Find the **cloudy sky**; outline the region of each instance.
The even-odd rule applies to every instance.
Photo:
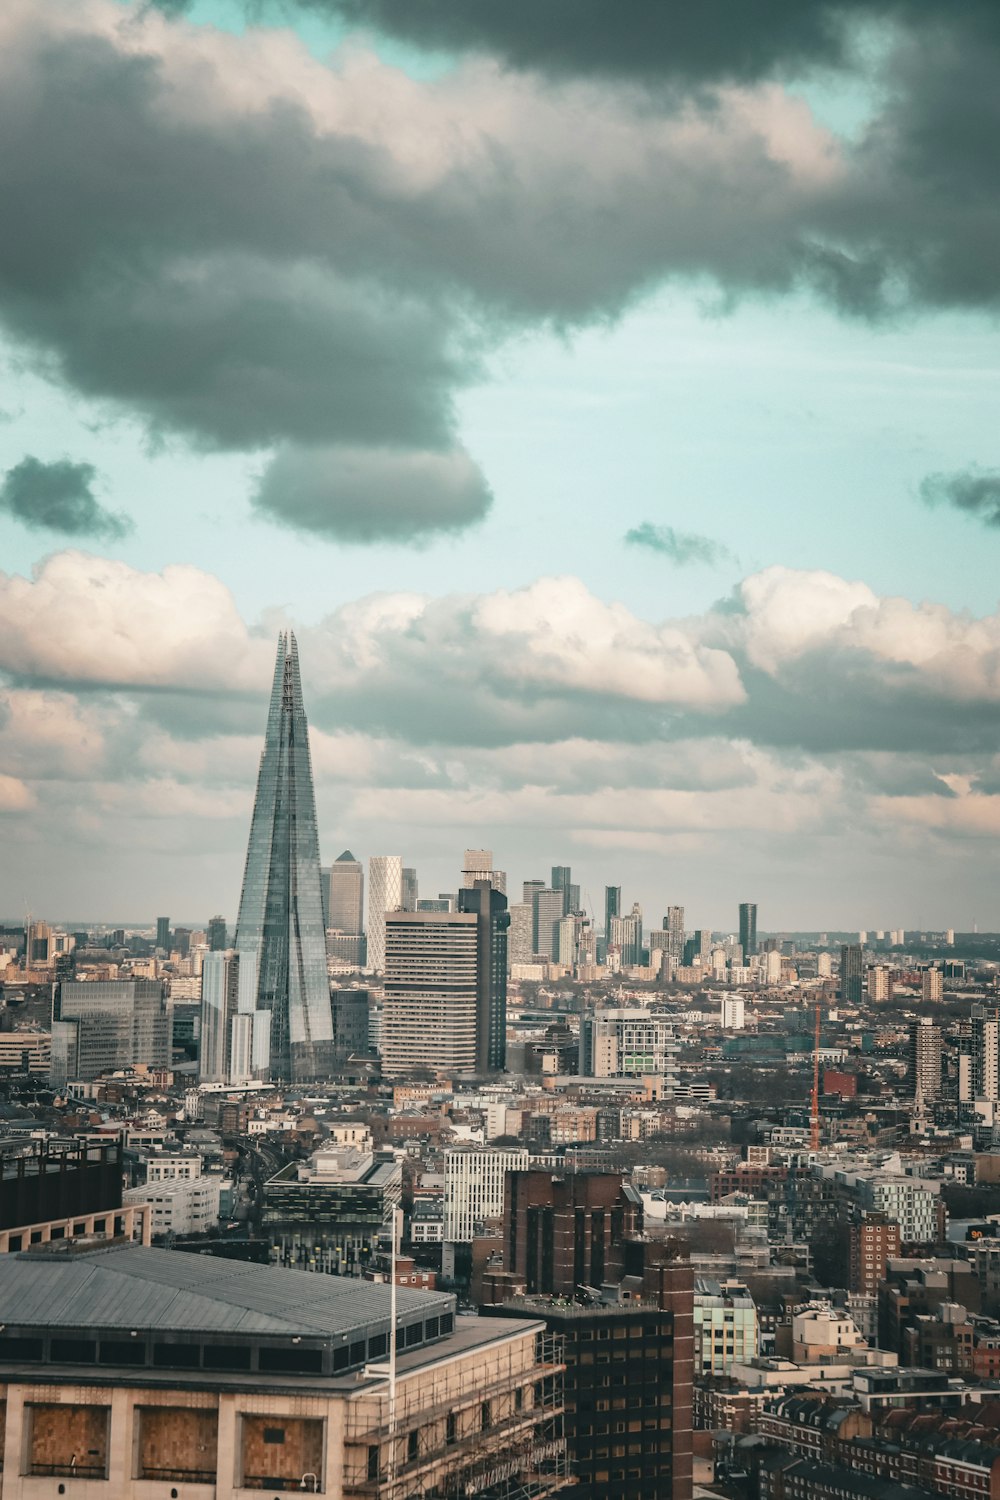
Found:
[[[491,845],[514,883],[569,862],[597,910],[610,882],[658,922],[667,903],[684,903],[690,924],[732,928],[737,901],[757,898],[762,928],[1000,925],[995,892],[1000,831],[1000,438],[997,434],[1000,201],[1000,9],[993,0],[755,0],[751,3],[558,0],[3,0],[0,20],[0,915],[133,921],[235,914],[277,629],[296,628],[305,677],[324,856],[402,852],[428,894],[454,887],[465,845]]]

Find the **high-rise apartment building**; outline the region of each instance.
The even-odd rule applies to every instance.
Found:
[[[564,914],[564,897],[562,891],[543,887],[535,890],[533,901],[534,916],[533,933],[534,953],[551,959],[556,956],[558,940],[557,927]]]
[[[367,956],[368,966],[376,972],[384,972],[386,959],[386,914],[402,910],[402,857],[397,855],[371,856],[368,868],[368,901]]]
[[[641,964],[643,951],[643,922],[641,906],[635,903],[630,914],[626,916],[613,916],[610,921],[610,926],[607,936],[608,946],[619,948],[622,967],[631,967]]]
[[[757,903],[745,902],[739,905],[739,940],[742,951],[744,963],[748,963],[750,957],[757,953]]]
[[[668,934],[667,948],[673,958],[680,964],[683,957],[685,934],[685,912],[683,906],[668,906],[663,925]]]
[[[207,939],[209,950],[213,952],[223,952],[227,947],[227,926],[224,916],[216,915],[209,919],[207,930]]]
[[[1000,1009],[996,1006],[977,1003],[972,1005],[971,1070],[971,1090],[973,1098],[997,1102],[1000,1098]]]
[[[144,1065],[152,1069],[169,1069],[171,1062],[171,1037],[170,1014],[161,981],[139,980],[63,981],[54,987],[50,1081],[59,1086],[71,1081],[92,1081],[104,1074]]]
[[[857,1221],[847,1225],[848,1256],[848,1289],[854,1294],[875,1298],[878,1294],[879,1282],[885,1278],[889,1259],[901,1255],[900,1225],[876,1210],[861,1213]]]
[[[235,941],[243,968],[255,964],[257,1009],[270,1012],[269,1075],[277,1080],[306,1081],[328,1076],[332,1063],[332,1026],[327,975],[317,824],[306,720],[295,636],[290,631],[279,636],[275,674],[257,785]]]
[[[166,953],[170,953],[171,945],[170,917],[166,916],[157,917],[156,928],[156,947]]]
[[[929,1019],[924,1018],[912,1024],[910,1030],[909,1081],[915,1097],[929,1103],[938,1099],[941,1092],[942,1066],[942,1036],[940,1028]]]
[[[506,896],[494,888],[487,877],[476,881],[472,888],[463,888],[459,893],[459,913],[473,913],[477,918],[477,969],[476,1072],[503,1072],[506,1062],[507,987],[509,918]]]
[[[924,1001],[941,1001],[943,997],[943,971],[938,965],[932,965],[921,970],[921,996]]]
[[[534,955],[534,916],[533,905],[528,902],[512,904],[509,909],[510,925],[508,937],[508,952],[510,964],[530,963]]]
[[[362,864],[353,855],[350,850],[344,850],[330,867],[327,878],[327,926],[332,930],[348,936],[359,936],[364,930],[364,873]]]
[[[884,1003],[890,999],[890,971],[886,965],[876,965],[868,970],[866,978],[866,988],[868,999],[874,1003]],[[826,955],[820,955],[821,959]]]
[[[270,1017],[256,1007],[256,971],[253,963],[242,967],[238,955],[230,952],[208,952],[202,965],[199,1059],[199,1081],[208,1083],[245,1084],[254,1077],[254,1033],[257,1039],[256,1054],[263,1065],[269,1054]]]
[[[477,1025],[480,1013],[479,916],[475,911],[450,913],[396,911],[385,914],[384,1005],[382,1017],[382,1070],[385,1077],[398,1077],[417,1069],[448,1074],[477,1071]]]
[[[612,919],[621,913],[621,886],[605,886],[604,932],[606,940],[610,942],[610,928]]]
[[[842,945],[841,950],[840,979],[840,993],[842,1002],[851,1005],[861,1005],[864,987],[864,949],[859,945]]]

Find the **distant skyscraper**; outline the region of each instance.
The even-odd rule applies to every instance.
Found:
[[[510,923],[508,950],[510,964],[530,963],[534,955],[534,914],[532,902],[525,902],[512,904],[509,909]]]
[[[860,945],[842,945],[841,950],[840,981],[840,995],[843,1003],[853,1005],[861,1005],[864,985],[864,971],[863,950]]]
[[[255,1021],[262,1035],[267,1033],[265,1012],[256,1010],[255,973],[252,963],[246,972],[250,982],[239,987],[240,963],[238,955],[215,951],[206,955],[202,967],[201,1021],[199,1049],[199,1081],[217,1083],[244,1083],[250,1079],[252,1068],[252,1031]],[[236,1044],[236,1065],[234,1069],[234,1038],[241,1028],[249,1028],[249,1061],[242,1057],[240,1043]]]
[[[668,906],[663,925],[668,934],[667,949],[679,964],[683,957],[685,934],[685,915],[684,906]]]
[[[532,879],[523,881],[522,890],[522,901],[533,905],[535,895],[538,890],[546,889],[544,881],[540,879]]]
[[[450,1074],[476,1071],[479,998],[479,917],[474,912],[450,913],[393,911],[384,916],[384,1002],[381,1038],[383,1075],[396,1078],[415,1069]]]
[[[369,859],[368,882],[368,895],[367,958],[369,967],[381,973],[385,967],[385,914],[402,909],[403,902],[402,881],[402,857],[397,855],[386,856],[374,856]]]
[[[971,1010],[972,1021],[970,1097],[1000,1103],[1000,1010],[997,1006],[974,1003]],[[55,1051],[55,1042],[53,1038],[53,1056]]]
[[[289,632],[279,636],[275,675],[260,766],[235,941],[243,972],[250,963],[256,966],[257,1009],[270,1011],[269,1075],[274,1079],[306,1081],[328,1076],[332,1060],[332,1029],[326,963],[317,825],[306,721],[295,637]]]
[[[607,886],[605,890],[605,921],[604,930],[606,939],[610,942],[611,919],[621,914],[621,887]]]
[[[488,879],[477,880],[473,889],[464,889],[459,892],[459,912],[475,913],[478,919],[477,950],[478,975],[477,982],[476,1069],[479,1073],[503,1071],[506,1061],[507,981],[508,933],[510,925],[506,896],[494,889]]]
[[[556,928],[563,915],[563,891],[542,887],[534,892],[533,905],[534,913],[533,936],[535,953],[549,958],[556,956],[558,941]]]
[[[156,930],[156,947],[167,953],[171,951],[171,933],[169,917],[157,917]]]
[[[116,981],[64,981],[54,987],[50,1079],[56,1086],[71,1081],[92,1081],[102,1074],[144,1065],[152,1069],[169,1069],[171,1060],[170,1016],[161,981],[134,980]]]
[[[216,915],[209,920],[207,931],[207,940],[210,951],[215,952],[220,952],[225,950],[227,946],[227,927],[225,918],[220,915]]]
[[[362,865],[349,850],[344,850],[330,868],[328,873],[327,924],[330,929],[349,935],[359,936],[364,930],[364,874]]]
[[[571,866],[554,866],[551,870],[551,889],[563,891],[563,911],[564,915],[570,911],[571,883]]]
[[[493,851],[482,849],[472,850],[468,849],[464,851],[461,888],[471,889],[477,880],[485,878],[490,881],[492,887],[501,893],[506,895],[506,872],[493,867]]]
[[[751,956],[757,954],[757,903],[744,902],[739,905],[739,940],[744,963],[748,962]]]
[[[403,909],[407,911],[416,911],[419,893],[417,872],[414,868],[404,867],[402,871],[401,893]]]

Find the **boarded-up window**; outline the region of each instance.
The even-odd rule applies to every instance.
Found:
[[[217,1462],[217,1414],[215,1410],[162,1407],[139,1408],[139,1433],[137,1477],[143,1479],[210,1484],[215,1482]]]

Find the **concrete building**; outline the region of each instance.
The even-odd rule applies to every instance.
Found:
[[[452,1149],[444,1153],[444,1241],[467,1244],[480,1232],[484,1222],[500,1220],[504,1214],[505,1192],[505,1177],[508,1172],[527,1170],[530,1160],[527,1149],[502,1150],[482,1149]]]
[[[369,1261],[400,1202],[402,1193],[402,1168],[393,1156],[347,1146],[325,1146],[313,1154],[307,1163],[292,1162],[264,1184],[262,1228],[271,1241],[273,1253],[282,1263],[359,1275]]]
[[[474,912],[396,912],[385,917],[385,997],[382,1021],[382,1069],[385,1077],[400,1077],[416,1069],[449,1074],[476,1071],[480,1002],[480,916]],[[506,994],[506,972],[502,978]]]
[[[218,1225],[221,1181],[219,1177],[198,1176],[191,1178],[168,1178],[125,1190],[123,1194],[123,1206],[148,1205],[151,1213],[151,1232],[154,1237],[170,1234],[188,1235],[208,1232]]]
[[[21,1030],[0,1033],[0,1073],[29,1074],[48,1076],[51,1068],[51,1032]]]
[[[672,1091],[676,1083],[676,1071],[679,1046],[671,1019],[646,1009],[634,1008],[601,1008],[581,1018],[579,1071],[582,1076],[600,1078],[658,1076],[664,1080],[664,1093]]]
[[[505,895],[507,889],[506,872],[493,868],[493,850],[466,850],[463,857],[462,876],[462,888],[469,889],[475,886],[477,880],[487,880],[496,892]]]
[[[508,936],[508,965],[530,963],[533,957],[534,929],[534,915],[531,903],[524,902],[511,905],[508,910],[510,925]]]
[[[937,1100],[941,1094],[942,1071],[942,1036],[940,1028],[928,1018],[922,1018],[912,1024],[910,1030],[909,1083],[915,1097],[927,1103]]]
[[[551,959],[556,957],[558,941],[558,926],[564,915],[564,897],[562,891],[544,887],[535,890],[533,896],[533,950],[535,954]]]
[[[386,856],[374,856],[369,859],[368,885],[367,961],[369,967],[377,973],[384,972],[386,960],[386,914],[402,910],[402,856]]]
[[[973,1098],[1000,1103],[1000,1009],[996,1006],[974,1003],[972,1007],[971,1072],[971,1090]]]
[[[390,1287],[153,1249],[107,1248],[73,1256],[56,1249],[0,1259],[0,1372],[5,1388],[4,1500],[47,1500],[68,1487],[81,1499],[136,1500],[178,1492],[231,1500],[256,1493],[311,1492],[342,1500],[408,1500],[422,1495],[494,1494],[493,1485],[505,1484],[527,1500],[543,1500],[564,1483],[563,1366],[541,1319],[493,1321],[457,1317],[453,1296],[397,1288],[398,1367],[391,1408],[385,1365],[390,1329]]]
[[[943,997],[943,970],[937,966],[931,966],[921,970],[921,996],[924,1001],[941,1001]]]
[[[694,1284],[693,1317],[694,1345],[693,1355],[695,1376],[703,1378],[731,1375],[734,1363],[743,1363],[757,1356],[759,1339],[758,1317],[756,1306],[746,1287],[734,1282],[720,1283],[710,1278],[696,1277]]]

